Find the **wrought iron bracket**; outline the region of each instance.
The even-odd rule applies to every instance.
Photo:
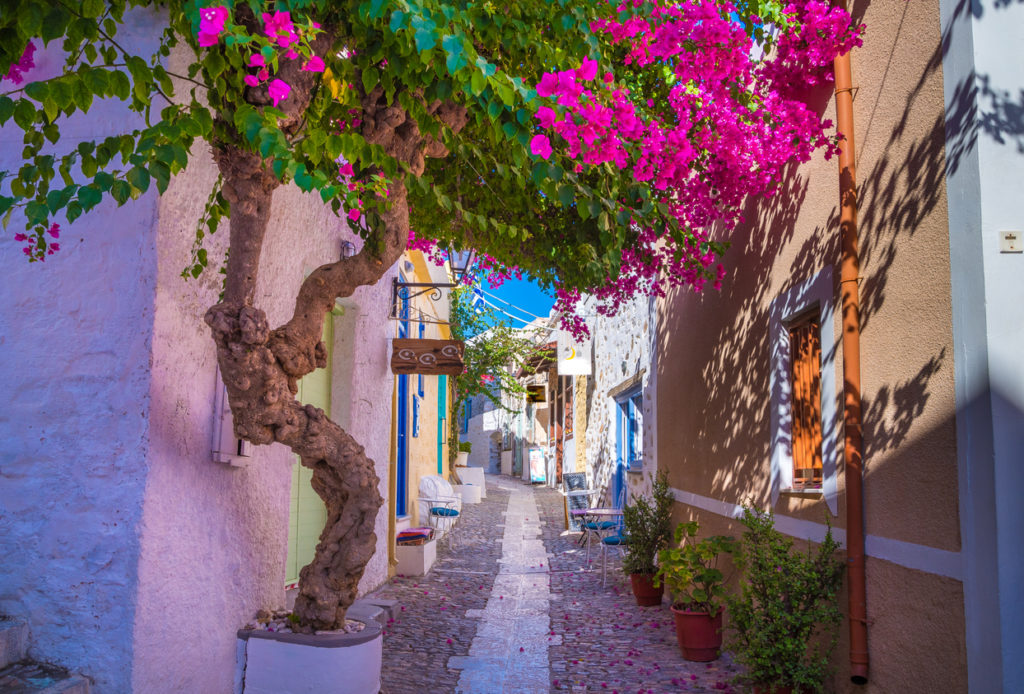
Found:
[[[459,286],[454,283],[410,283],[399,281],[398,278],[393,278],[391,313],[390,318],[397,320],[408,320],[420,322],[442,323],[442,321],[426,320],[422,317],[418,320],[409,316],[400,316],[400,301],[408,301],[427,293],[432,301],[438,301],[443,297],[441,289],[451,289]]]

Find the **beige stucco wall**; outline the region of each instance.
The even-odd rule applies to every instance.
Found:
[[[862,314],[861,364],[864,417],[865,523],[868,535],[956,553],[960,549],[955,438],[948,233],[946,214],[943,90],[939,43],[939,7],[935,1],[885,0],[858,7],[856,19],[868,24],[863,46],[853,54],[855,128],[860,199],[861,300]],[[819,157],[793,171],[778,197],[749,204],[745,224],[728,238],[733,244],[723,259],[730,272],[721,292],[674,292],[659,304],[657,378],[658,459],[674,488],[733,505],[749,501],[766,506],[770,498],[769,306],[776,297],[830,265],[838,276],[838,179],[836,162]],[[868,564],[869,647],[873,663],[871,684],[859,691],[962,691],[963,613],[960,582],[870,558]],[[774,509],[777,514],[821,524],[828,512],[824,500],[782,496]],[[840,310],[835,311],[835,343],[822,348],[836,351],[835,372],[822,374],[842,395]],[[907,681],[908,672],[925,672],[943,685],[931,690]],[[813,97],[828,119],[836,119],[829,89]],[[845,526],[842,468],[840,464],[838,516],[829,519],[838,529]],[[721,517],[703,510],[699,514],[709,532],[723,522]],[[844,682],[845,654],[838,650],[839,682]]]

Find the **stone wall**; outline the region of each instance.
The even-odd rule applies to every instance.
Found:
[[[652,303],[648,298],[638,297],[623,306],[615,317],[596,316],[591,327],[593,338],[593,375],[588,378],[586,427],[584,437],[586,444],[585,460],[592,487],[601,490],[600,504],[614,504],[612,480],[617,456],[615,389],[634,382],[640,385],[643,396],[643,470],[625,473],[629,494],[640,494],[649,492],[651,478],[657,470],[654,406],[655,379],[651,365],[654,357]],[[582,409],[582,401],[576,407]]]

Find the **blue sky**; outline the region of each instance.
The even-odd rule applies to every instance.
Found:
[[[533,281],[510,279],[496,289],[489,288],[486,281],[482,282],[482,287],[486,298],[498,307],[506,310],[513,315],[521,316],[528,321],[531,316],[525,316],[502,303],[504,301],[528,312],[540,316],[546,316],[554,302],[554,295],[544,293]],[[510,321],[513,326],[522,328],[523,322]],[[494,296],[501,300],[495,300]]]

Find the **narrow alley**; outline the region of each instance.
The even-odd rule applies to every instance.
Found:
[[[726,656],[710,664],[684,662],[679,652],[667,598],[660,607],[638,608],[618,567],[618,555],[610,555],[607,587],[602,586],[599,550],[593,552],[589,571],[584,550],[576,545],[579,534],[566,534],[562,497],[556,490],[531,486],[506,477],[488,476],[486,500],[465,507],[454,552],[444,542],[433,570],[425,577],[397,577],[378,592],[380,597],[398,600],[394,621],[388,624],[384,640],[383,691],[387,694],[454,693],[477,694],[528,693],[554,691],[585,692],[625,692],[734,691],[730,682],[736,671]]]

